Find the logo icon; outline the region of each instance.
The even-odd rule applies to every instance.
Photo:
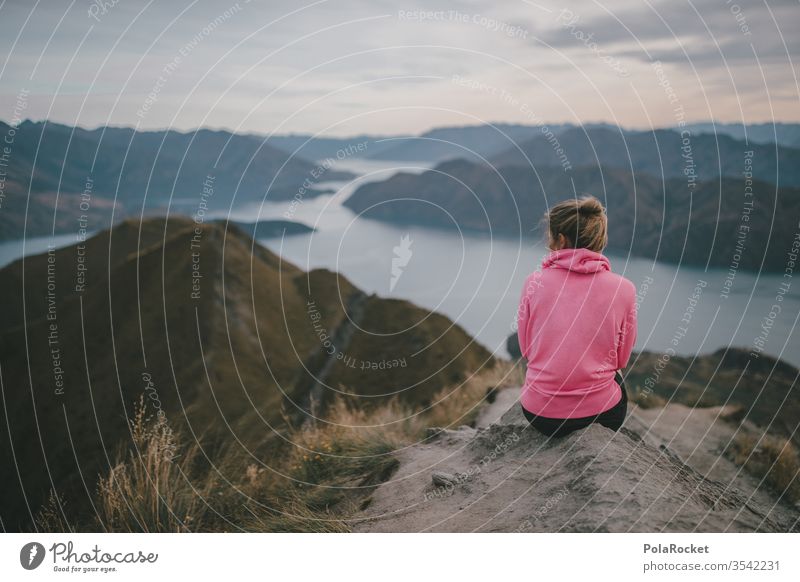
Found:
[[[400,278],[403,273],[403,269],[407,266],[413,254],[411,247],[413,242],[408,234],[404,234],[401,238],[398,246],[393,247],[394,256],[391,262],[391,268],[390,291],[393,291]]]
[[[37,542],[29,542],[23,546],[20,552],[20,562],[23,568],[27,570],[33,570],[40,566],[45,557],[45,549],[43,545]]]

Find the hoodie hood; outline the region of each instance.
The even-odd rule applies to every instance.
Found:
[[[577,249],[563,249],[551,252],[544,260],[542,264],[542,268],[552,268],[563,269],[579,273],[590,274],[605,271],[610,271],[610,264],[607,258],[602,254],[583,248]]]

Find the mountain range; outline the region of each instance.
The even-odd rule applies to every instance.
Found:
[[[313,187],[318,181],[351,178],[352,174],[332,169],[273,147],[258,137],[204,129],[195,132],[163,131],[139,131],[129,128],[106,127],[90,130],[48,122],[25,121],[14,128],[0,122],[0,133],[13,136],[6,175],[0,235],[3,239],[21,238],[23,231],[28,237],[75,231],[78,219],[85,215],[92,230],[99,230],[124,217],[165,210],[193,215],[200,209],[228,209],[232,202],[282,201],[296,197],[310,198],[322,193]]]
[[[500,123],[473,126],[436,128],[417,136],[394,137],[390,139],[391,145],[368,156],[373,159],[409,161],[441,161],[454,158],[463,158],[478,161],[489,158],[504,151],[518,143],[531,139],[539,133],[539,128],[531,125],[509,124]],[[563,129],[567,126],[558,126],[556,130]]]
[[[724,135],[681,133],[675,130],[658,130],[650,132],[634,132],[605,128],[573,128],[558,134],[557,138],[539,136],[492,158],[491,163],[500,167],[509,165],[560,166],[565,168],[596,167],[626,169],[638,174],[647,174],[660,178],[683,178],[686,183],[709,181],[719,176],[738,178],[749,172],[753,179],[786,187],[800,187],[800,149],[764,144],[749,143]]]
[[[794,148],[800,148],[800,124],[794,123],[781,123],[783,122],[746,124],[705,122],[707,123],[689,123],[686,127],[695,133],[723,134],[741,140],[746,139],[751,142],[767,144],[771,143]]]
[[[129,216],[182,213],[191,216],[200,209],[227,209],[234,203],[311,198],[327,192],[315,186],[321,182],[352,179],[352,173],[332,168],[330,163],[348,158],[433,163],[460,158],[478,163],[488,160],[497,166],[518,165],[619,168],[660,177],[705,181],[720,176],[737,178],[748,170],[756,180],[794,187],[800,185],[800,151],[789,146],[800,131],[798,124],[738,126],[734,124],[690,124],[689,149],[678,131],[666,129],[647,132],[627,130],[606,124],[588,124],[580,127],[569,124],[533,125],[503,123],[436,128],[420,135],[361,135],[345,138],[299,134],[263,136],[205,129],[194,131],[142,131],[121,127],[102,127],[90,130],[51,122],[25,121],[14,127],[0,122],[0,132],[13,140],[4,159],[0,223],[0,240],[71,233],[79,229],[95,232]],[[768,143],[772,131],[780,146]],[[739,140],[746,132],[750,142]],[[745,151],[754,153],[745,161]]]
[[[421,134],[379,135],[358,135],[344,138],[306,134],[272,135],[268,137],[268,143],[289,153],[312,159],[335,158],[339,152],[352,149],[354,144],[364,144],[360,151],[352,152],[351,156],[365,159],[432,162],[439,162],[455,158],[465,158],[473,161],[492,158],[511,150],[541,136],[559,136],[569,131],[604,130],[632,137],[636,143],[637,136],[651,134],[659,135],[663,132],[679,132],[685,128],[694,137],[701,140],[699,145],[706,145],[708,138],[725,141],[727,137],[753,144],[776,144],[783,147],[800,148],[800,124],[786,123],[766,123],[745,125],[728,123],[688,123],[681,127],[663,127],[648,132],[620,127],[605,123],[588,123],[581,125],[566,123],[544,124],[515,124],[495,122],[475,125],[437,127]]]

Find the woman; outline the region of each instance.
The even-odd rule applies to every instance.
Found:
[[[522,354],[527,360],[527,374],[520,401],[524,414],[533,427],[548,436],[562,436],[596,422],[615,430],[620,428],[626,416],[627,396],[619,370],[627,365],[636,337],[636,289],[629,280],[611,272],[608,259],[601,254],[607,243],[607,221],[605,209],[594,196],[561,202],[550,209],[546,216],[550,252],[543,262],[541,269],[528,277],[521,298],[518,315],[518,335]]]

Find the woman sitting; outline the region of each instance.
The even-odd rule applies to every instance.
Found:
[[[601,202],[592,196],[558,203],[546,215],[550,254],[543,260],[542,267],[527,278],[522,294],[518,314],[518,333],[521,352],[527,360],[527,373],[520,400],[525,416],[533,427],[549,436],[562,436],[596,422],[614,430],[620,429],[626,415],[627,397],[620,371],[627,365],[636,337],[637,304],[635,287],[629,280],[612,272],[607,258],[601,254],[607,243],[607,217]]]

